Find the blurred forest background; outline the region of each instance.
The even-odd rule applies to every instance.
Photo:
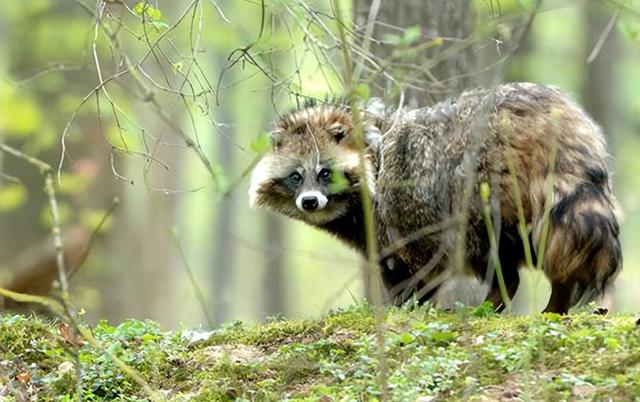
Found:
[[[0,1],[0,141],[51,164],[56,172],[65,250],[71,273],[71,299],[92,321],[103,317],[116,322],[129,317],[154,319],[172,328],[240,319],[260,320],[270,316],[309,316],[352,303],[365,295],[360,257],[336,240],[303,224],[247,207],[247,173],[263,148],[261,137],[275,117],[309,96],[344,93],[343,63],[335,5],[341,6],[359,95],[375,95],[411,106],[425,106],[469,87],[491,85],[501,81],[530,81],[556,85],[570,94],[603,126],[615,159],[614,189],[620,202],[625,266],[606,302],[616,310],[637,311],[640,298],[640,172],[640,1],[503,0],[447,1],[193,0],[189,1],[81,0]],[[40,172],[20,159],[0,152],[0,286],[23,292],[44,292],[55,274],[50,212]]]

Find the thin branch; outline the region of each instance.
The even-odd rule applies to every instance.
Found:
[[[17,177],[4,173],[0,171],[0,180],[1,178],[4,182],[5,181],[16,184],[21,184],[21,182]]]
[[[47,193],[52,214],[53,222],[52,230],[55,250],[56,250],[56,259],[61,291],[63,298],[67,297],[68,289],[68,282],[66,266],[64,256],[64,247],[61,234],[60,223],[60,218],[57,200],[56,198],[55,187],[52,169],[49,167],[45,175],[45,192]]]
[[[3,143],[0,143],[0,151],[4,152],[29,163],[39,169],[45,180],[45,191],[48,197],[49,202],[53,219],[52,230],[53,237],[56,254],[56,259],[58,274],[58,278],[63,298],[68,294],[68,281],[64,256],[64,248],[61,233],[59,212],[54,183],[52,167],[47,163],[26,154],[14,148]]]
[[[609,36],[613,27],[619,18],[621,11],[621,6],[611,18],[599,38],[591,53],[589,55],[586,61],[589,64],[593,62],[597,57],[602,49],[606,40]]]
[[[221,8],[217,3],[215,0],[209,0],[217,11],[220,16],[226,23],[231,24],[231,21],[226,17]]]
[[[42,174],[46,174],[47,170],[51,170],[51,166],[45,162],[38,159],[30,156],[10,146],[0,142],[0,151],[2,151],[13,156],[23,160],[29,163],[39,169]]]

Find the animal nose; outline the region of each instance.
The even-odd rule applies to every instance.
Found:
[[[306,196],[302,198],[301,203],[304,210],[308,210],[308,211],[317,209],[319,204],[316,196]]]

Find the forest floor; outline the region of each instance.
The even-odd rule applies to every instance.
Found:
[[[107,400],[296,401],[373,401],[381,399],[374,319],[370,306],[360,304],[349,309],[336,311],[320,319],[273,321],[261,325],[236,322],[214,331],[163,331],[155,322],[130,320],[115,327],[103,322],[87,327],[100,345],[90,344],[75,336],[66,324],[39,318],[0,314],[0,401],[47,400],[76,401],[78,389],[85,401]],[[497,315],[487,305],[447,312],[431,307],[388,310],[385,320],[384,342],[390,399],[394,401],[579,401],[583,400],[622,401],[640,400],[640,328],[635,317],[624,315],[603,316],[585,313],[566,316],[548,314],[524,317]],[[80,377],[76,375],[76,362],[80,363]]]

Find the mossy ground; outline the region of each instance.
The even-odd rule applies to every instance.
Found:
[[[81,375],[78,383],[74,369],[73,342],[60,323],[9,315],[0,315],[0,401],[43,400],[75,400],[79,388],[84,400],[185,400],[208,401],[227,400],[368,401],[380,399],[373,316],[368,305],[359,305],[316,320],[275,321],[263,325],[229,324],[197,341],[190,331],[166,332],[150,321],[128,321],[114,327],[102,322],[90,328],[104,350],[86,344],[80,348]],[[473,309],[461,308],[449,313],[430,307],[408,309],[390,309],[386,317],[385,343],[391,399],[395,401],[503,401],[510,400],[555,401],[600,400],[625,401],[640,400],[640,331],[634,317],[585,314],[562,316],[550,314],[525,317],[498,316],[485,306]],[[105,351],[119,358],[139,373],[153,391],[152,396],[117,366]]]

